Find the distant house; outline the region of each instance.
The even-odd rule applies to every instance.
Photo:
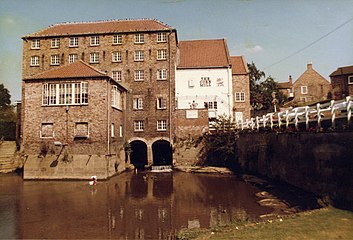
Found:
[[[313,69],[312,65],[313,64],[309,63],[305,72],[293,83],[294,93],[294,97],[293,102],[312,102],[326,100],[328,95],[332,88],[331,87],[330,82]]]
[[[347,97],[345,96],[353,95],[353,65],[351,66],[339,67],[334,72],[330,74],[331,82],[333,90],[333,98],[337,100],[340,99]]]
[[[209,118],[216,118],[221,115],[232,116],[232,112],[233,104],[231,96],[232,92],[232,82],[231,65],[229,57],[227,45],[224,39],[214,39],[210,40],[179,41],[179,52],[180,60],[177,65],[176,78],[176,93],[177,109],[196,109],[209,108]]]
[[[277,83],[277,86],[280,92],[290,100],[294,98],[293,85],[292,78],[290,75],[289,78],[288,82],[281,82]]]
[[[233,107],[233,113],[234,119],[238,122],[246,119],[250,119],[250,112],[251,108],[250,101],[250,84],[249,71],[247,67],[247,64],[243,56],[231,56],[232,78],[232,96],[234,100]]]

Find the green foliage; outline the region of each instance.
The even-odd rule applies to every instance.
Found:
[[[3,84],[0,84],[0,138],[4,138],[6,140],[15,140],[16,136],[15,137],[16,131],[16,121],[17,119],[14,107],[10,105],[11,101],[10,100],[11,96],[9,92],[4,86]]]
[[[265,110],[272,111],[274,106],[274,96],[276,99],[276,105],[278,104],[280,105],[287,101],[286,97],[279,91],[277,84],[274,79],[270,76],[266,78],[266,74],[261,70],[257,69],[256,65],[252,61],[252,63],[247,65],[250,72],[250,102],[252,107],[254,111],[261,110]]]
[[[10,105],[11,103],[11,99],[10,101],[11,96],[8,89],[5,88],[3,84],[0,84],[0,108],[6,107]]]

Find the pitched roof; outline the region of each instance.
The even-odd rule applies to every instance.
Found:
[[[201,68],[224,67],[229,67],[230,63],[229,58],[227,45],[224,39],[216,39],[212,40],[199,40],[179,41],[180,61],[177,68]]]
[[[245,61],[243,57],[244,56],[231,56],[230,59],[232,67],[232,75],[241,75],[249,73],[246,62]]]
[[[277,85],[278,88],[281,89],[289,89],[293,87],[293,84],[290,82],[278,82]]]
[[[353,65],[351,66],[340,67],[328,76],[332,77],[335,76],[350,74],[353,74]]]
[[[29,77],[24,80],[44,79],[48,79],[77,78],[98,77],[107,77],[108,75],[92,67],[86,63],[80,60],[70,64],[46,71],[40,73]]]
[[[141,32],[163,30],[175,30],[175,29],[157,20],[153,19],[127,19],[123,20],[115,20],[103,21],[87,22],[83,22],[61,23],[53,25],[34,33],[27,35],[22,38],[57,36],[75,35],[94,34],[110,33],[127,32]]]

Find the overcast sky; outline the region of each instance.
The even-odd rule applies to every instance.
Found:
[[[337,67],[353,65],[353,0],[203,0],[65,0],[0,0],[0,81],[9,89],[12,96],[12,101],[20,100],[21,92],[22,36],[29,34],[56,23],[78,21],[87,21],[135,18],[154,18],[176,28],[179,40],[202,39],[213,39],[226,38],[231,55],[243,55],[248,63],[254,62],[258,68],[279,82],[286,81],[291,74],[295,81],[306,69],[307,62],[312,62],[313,68],[329,81],[329,76]]]

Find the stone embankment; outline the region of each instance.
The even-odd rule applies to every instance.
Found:
[[[15,171],[21,165],[16,156],[16,142],[14,141],[1,141],[0,144],[0,173],[9,173]]]

